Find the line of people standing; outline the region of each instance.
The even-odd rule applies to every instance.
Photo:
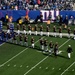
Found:
[[[4,41],[15,44],[28,47],[35,48],[35,38],[34,37],[28,38],[28,36],[26,35],[21,34],[21,32],[18,36],[17,33],[14,32],[13,34],[11,33],[3,32],[1,33],[0,31],[0,40],[3,41]],[[39,47],[42,52],[43,50],[43,54],[44,53],[48,52],[50,54],[48,55],[54,54],[56,57],[59,53],[59,47],[58,42],[54,43],[51,41],[49,43],[47,39],[40,38],[39,41]],[[68,57],[71,58],[71,54],[72,50],[71,45],[69,45],[67,50],[68,54]],[[29,40],[30,38],[30,42]]]
[[[57,31],[59,33],[59,37],[62,38],[63,37],[62,32],[63,34],[63,30],[61,26],[59,26],[58,30],[55,25],[54,27],[53,25],[53,29],[52,29],[48,26],[46,26],[45,30],[44,28],[41,24],[38,28],[38,25],[36,25],[33,27],[29,24],[27,28],[24,24],[22,28],[24,32],[25,35],[27,30],[28,31],[30,36],[31,34],[32,33],[30,32],[35,31],[35,35],[38,35],[38,32],[40,32],[40,36],[43,36],[45,31],[47,34],[45,35],[50,36],[50,32],[53,32],[53,36],[56,37],[57,35]],[[66,31],[67,31],[68,35],[67,36],[69,39],[71,37],[71,33],[73,33],[73,39],[75,39],[75,27],[73,31],[69,26]],[[20,25],[17,25],[17,33],[20,34]]]

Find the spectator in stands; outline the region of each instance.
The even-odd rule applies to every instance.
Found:
[[[3,1],[5,0],[0,0],[0,8],[5,10],[6,9],[12,9],[13,7],[14,11],[16,6],[18,9],[18,10],[29,9],[33,9],[31,10],[36,9],[37,9],[35,6],[35,5],[39,5],[37,6],[38,8],[39,9],[48,9],[53,10],[51,9],[57,10],[55,9],[64,10],[73,10],[73,3],[74,5],[73,1],[69,2],[71,1],[61,0],[7,0]]]

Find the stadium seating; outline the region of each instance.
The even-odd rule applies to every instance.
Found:
[[[3,1],[5,0],[0,0],[0,9],[7,10],[5,9],[19,10],[28,9],[33,10],[37,10],[41,9],[48,10],[54,9],[54,10],[58,9],[61,10],[73,10],[73,4],[74,6],[73,0],[66,0],[68,1],[64,0],[7,0]]]

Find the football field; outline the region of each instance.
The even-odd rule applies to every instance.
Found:
[[[30,41],[32,36],[34,37],[35,41],[35,46],[34,50],[33,48],[23,46],[10,43],[4,43],[4,44],[0,46],[0,75],[75,75],[75,40],[66,38],[52,37],[42,36],[28,35],[28,39],[29,37],[28,42],[29,46],[31,45]],[[49,44],[50,41],[54,41],[52,42],[54,43],[58,42],[59,48],[59,52],[60,52],[58,56],[56,57],[55,58],[54,54],[50,55],[49,54],[48,52],[44,53],[40,50],[40,46],[39,39],[41,36],[43,39],[47,39]],[[69,44],[72,46],[73,52],[71,55],[71,59],[68,59],[67,52],[67,48]],[[48,49],[50,49],[49,47]]]

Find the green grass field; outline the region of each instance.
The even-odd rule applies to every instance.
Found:
[[[33,36],[35,40],[35,47],[34,49],[32,48],[22,46],[9,43],[5,43],[1,46],[0,47],[0,75],[75,75],[75,40],[66,38],[52,37],[42,36],[42,37],[43,39],[47,39],[49,44],[50,41],[54,41],[52,42],[54,43],[58,42],[59,46],[59,51],[61,51],[61,52],[56,58],[53,54],[49,56],[48,52],[47,52],[44,54],[40,49],[39,39],[41,36],[29,35],[28,36],[29,39],[28,40],[29,47],[31,45],[30,42],[31,37]],[[73,52],[71,55],[71,59],[68,59],[67,53],[66,51],[69,44],[72,46]],[[72,26],[73,29],[75,26]]]
[[[74,46],[75,42],[75,41],[71,39],[64,38],[60,39],[62,38],[58,38],[50,37],[42,36],[45,40],[45,38],[49,41],[53,41],[53,43],[57,42],[58,40],[59,47],[59,51],[61,51],[63,52],[58,55],[60,56],[57,56],[57,59],[54,55],[48,56],[48,53],[44,54],[40,50],[39,40],[40,36],[34,36],[33,34],[33,36],[35,39],[35,49],[29,48],[28,48],[21,46],[13,44],[6,43],[1,46],[0,47],[0,75],[75,75],[75,49],[74,51],[75,47],[74,48],[75,44]],[[68,45],[71,44],[73,49],[73,51],[71,59],[68,59],[66,50]],[[30,37],[32,36],[27,36],[29,37],[29,41],[30,41]]]

